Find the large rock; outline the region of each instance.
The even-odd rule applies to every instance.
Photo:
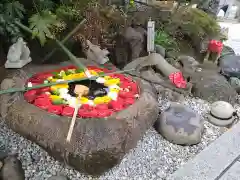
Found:
[[[21,161],[17,159],[18,158],[14,155],[11,155],[4,159],[4,164],[2,169],[1,170],[1,178],[4,180],[25,180],[25,175],[24,170],[23,170]]]
[[[232,55],[227,55],[225,56],[220,58],[220,64],[221,72],[224,76],[229,77],[235,77],[240,78],[240,56]]]
[[[213,71],[204,70],[200,72],[195,72],[192,76],[193,85],[192,92],[194,96],[198,97],[213,103],[213,102],[218,101],[225,101],[230,103],[233,104],[236,102],[236,97],[237,93],[233,87],[229,84],[225,77]]]
[[[204,120],[201,119],[199,115],[194,112],[189,108],[180,104],[176,103],[171,103],[171,104],[168,109],[161,113],[160,117],[156,123],[155,126],[157,131],[169,141],[176,144],[183,145],[191,145],[199,143],[201,140],[203,128],[203,124]]]
[[[70,144],[66,142],[67,134],[71,118],[56,116],[58,115],[51,114],[28,103],[24,100],[21,93],[17,93],[18,99],[10,104],[7,110],[6,122],[8,126],[16,132],[38,144],[49,152],[49,154],[57,159],[65,162],[82,172],[94,175],[99,175],[107,171],[119,163],[127,152],[131,149],[135,147],[138,141],[143,135],[147,129],[151,127],[157,118],[159,111],[157,101],[156,102],[157,97],[150,84],[139,79],[136,79],[139,83],[141,94],[140,92],[140,97],[135,104],[122,111],[119,112],[106,119],[77,119]],[[39,66],[27,65],[23,70],[28,74],[33,74],[38,72],[52,70],[58,68],[57,66],[43,65]],[[14,77],[20,86],[24,84],[24,79],[15,77],[20,77],[20,70],[16,70],[7,76],[11,79]],[[1,98],[10,99],[12,94],[7,94],[0,97]],[[1,108],[6,108],[5,104],[1,104]],[[88,64],[88,60],[83,63]],[[64,66],[62,64],[58,66]]]

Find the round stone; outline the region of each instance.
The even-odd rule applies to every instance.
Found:
[[[209,122],[215,125],[220,126],[226,126],[232,123],[234,119],[233,115],[234,115],[235,110],[232,105],[227,102],[223,101],[216,101],[218,102],[214,102],[211,106],[210,112],[208,116],[208,118]]]
[[[203,124],[204,120],[200,118],[201,117],[197,114],[191,109],[183,105],[176,103],[171,103],[171,104],[168,109],[161,113],[160,117],[157,121],[155,125],[156,130],[164,137],[169,141],[176,144],[183,145],[193,145],[199,143],[201,140],[203,128]]]

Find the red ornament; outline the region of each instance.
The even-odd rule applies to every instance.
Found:
[[[223,48],[223,43],[220,41],[215,40],[211,40],[208,45],[208,50],[214,53],[221,53]]]
[[[53,113],[59,115],[62,113],[63,107],[59,105],[50,105],[48,108],[48,112]]]
[[[174,72],[176,73],[171,73],[169,76],[170,81],[177,87],[180,88],[186,88],[187,84],[187,82],[185,81],[181,72]]]
[[[30,90],[24,93],[24,97],[27,102],[32,103],[36,97],[37,95],[37,91],[35,90]]]
[[[61,115],[64,116],[68,116],[72,117],[74,113],[74,111],[75,109],[71,107],[67,106],[63,108]]]

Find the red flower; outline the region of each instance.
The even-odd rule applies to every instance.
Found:
[[[41,98],[37,98],[39,99],[35,99],[34,104],[36,106],[40,108],[45,110],[49,108],[51,106],[51,102],[47,99]]]
[[[48,108],[48,112],[53,113],[59,115],[62,113],[63,107],[59,105],[50,105]]]
[[[49,92],[50,91],[50,87],[42,87],[44,88],[40,88],[39,91],[42,92]]]
[[[135,100],[135,98],[128,98],[124,99],[124,105],[125,107],[130,105],[134,104]]]
[[[170,81],[177,87],[180,88],[186,88],[187,84],[187,82],[185,81],[181,72],[174,72],[176,73],[171,73],[169,76]]]
[[[93,107],[88,104],[84,104],[80,106],[82,107],[79,109],[87,110],[88,110],[88,111],[93,109]]]
[[[221,53],[223,48],[223,43],[220,41],[215,40],[211,40],[208,45],[208,50],[215,53]]]
[[[124,91],[119,91],[119,97],[124,98],[133,98],[135,94],[133,92],[129,91],[130,92]]]
[[[101,68],[99,68],[95,66],[88,66],[87,69],[89,70],[93,70],[97,72],[103,71],[103,69]]]
[[[64,107],[61,114],[63,115],[61,116],[68,116],[72,117],[74,113],[74,111],[75,109],[71,107],[67,106],[65,107]]]
[[[36,97],[36,99],[43,98],[50,101],[50,96],[48,94],[44,93],[41,94]]]
[[[79,116],[83,118],[88,118],[97,117],[97,111],[95,110],[88,111],[83,109],[79,109],[78,113],[78,117]]]
[[[95,108],[98,110],[107,110],[108,109],[108,105],[106,104],[98,104],[98,106],[97,104]]]
[[[113,114],[113,111],[108,109],[106,110],[104,110],[98,111],[98,117],[101,118],[107,117]]]
[[[24,97],[27,102],[32,103],[36,97],[37,95],[37,91],[35,90],[30,90],[24,93]]]
[[[109,104],[110,107],[115,111],[119,111],[123,109],[124,109],[123,102],[122,103],[119,99],[118,101],[111,101]]]

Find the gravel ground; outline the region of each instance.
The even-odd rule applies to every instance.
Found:
[[[201,143],[190,147],[185,145],[185,147],[172,144],[167,141],[162,137],[153,129],[148,130],[142,140],[138,143],[137,147],[127,154],[119,166],[115,167],[109,172],[99,178],[102,180],[132,179],[130,180],[151,179],[156,179],[160,180],[165,178],[172,173],[183,164],[192,158],[210,143],[222,134],[226,129],[216,127],[205,121],[205,130]],[[25,169],[26,179],[31,180],[44,180],[53,175],[60,174],[66,175],[72,180],[79,180],[92,179],[91,177],[85,176],[70,168],[54,160],[41,148],[37,145],[25,139],[12,131],[2,124],[0,128],[0,143],[5,143],[10,150],[14,153],[18,152],[19,157],[23,164],[23,168]],[[200,114],[203,119],[209,108],[209,104],[202,100],[198,99],[184,98],[186,99],[182,103],[187,105]],[[169,100],[159,98],[160,108],[164,109]]]

